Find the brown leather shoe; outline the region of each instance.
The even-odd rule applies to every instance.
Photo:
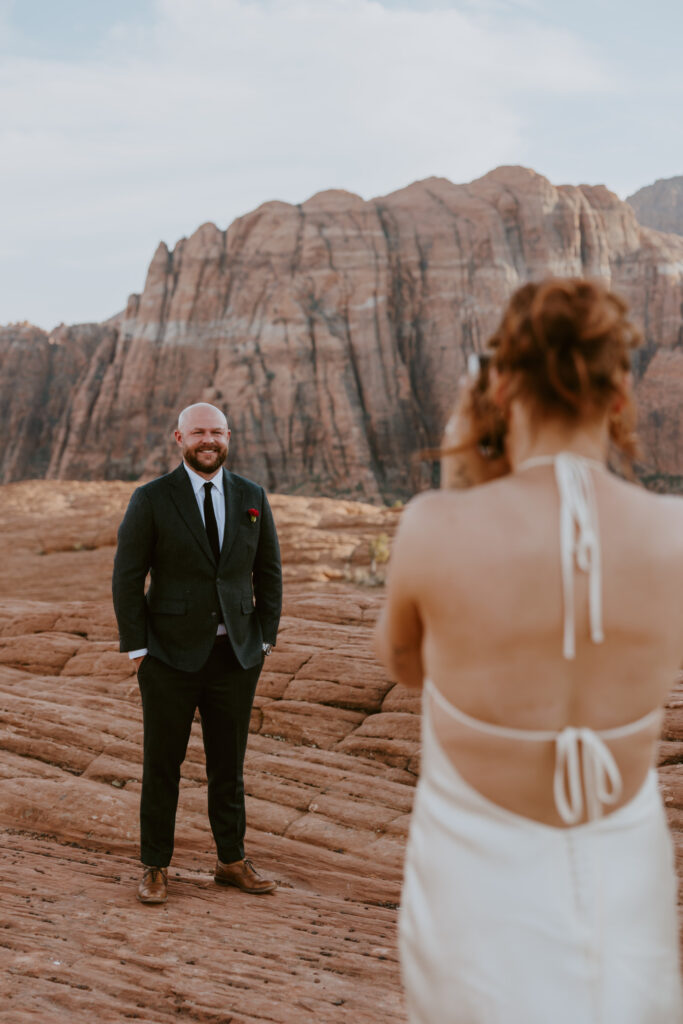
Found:
[[[137,899],[141,902],[147,904],[160,904],[165,903],[167,899],[168,873],[166,868],[149,866],[145,866],[142,878],[139,884],[137,892]]]
[[[250,860],[244,859],[226,865],[217,859],[214,879],[218,884],[234,886],[245,892],[252,894],[262,894],[274,892],[278,884],[274,881],[266,879],[259,875]]]

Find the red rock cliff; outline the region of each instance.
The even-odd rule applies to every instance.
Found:
[[[646,474],[658,485],[679,488],[683,479],[680,400],[683,377],[683,239],[641,227],[631,207],[602,186],[557,187],[529,169],[504,166],[465,186],[434,177],[372,202],[338,190],[319,194],[298,207],[274,201],[235,221],[226,232],[206,223],[171,252],[162,243],[155,252],[142,296],[134,296],[116,324],[57,330],[48,338],[35,332],[20,342],[0,333],[0,353],[6,389],[0,417],[21,444],[22,458],[6,448],[0,465],[3,481],[44,474],[53,478],[129,478],[163,472],[177,461],[170,436],[177,410],[191,401],[209,400],[227,409],[233,432],[232,467],[276,490],[386,499],[405,497],[428,481],[429,468],[412,457],[422,448],[437,443],[468,353],[482,348],[510,292],[523,281],[548,274],[601,276],[628,299],[647,336],[635,366],[642,403]],[[21,387],[6,384],[12,373],[20,373]],[[33,443],[38,417],[40,445]]]

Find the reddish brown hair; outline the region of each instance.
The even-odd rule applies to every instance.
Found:
[[[606,413],[613,400],[623,392],[622,374],[630,369],[630,351],[641,342],[640,332],[628,318],[628,307],[623,300],[600,283],[588,280],[551,278],[541,282],[525,284],[512,295],[499,326],[490,344],[494,351],[493,366],[509,378],[508,399],[520,398],[530,403],[541,416],[557,416],[574,421]],[[610,419],[611,438],[623,452],[633,457],[636,451],[634,431],[635,413],[632,403],[626,400],[620,414]]]

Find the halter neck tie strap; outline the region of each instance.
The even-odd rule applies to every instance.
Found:
[[[563,654],[566,659],[574,659],[576,651],[573,566],[575,560],[578,568],[589,575],[589,612],[591,637],[594,643],[601,643],[604,639],[602,623],[602,583],[601,560],[597,507],[593,483],[589,470],[581,460],[562,453],[555,459],[555,473],[561,499],[560,522],[560,534],[565,612]]]
[[[560,546],[564,611],[563,654],[567,660],[575,659],[576,639],[574,593],[574,565],[589,575],[589,605],[590,635],[594,643],[604,642],[602,614],[602,570],[597,505],[590,467],[605,468],[601,463],[569,452],[562,452],[554,456],[542,456],[526,460],[517,467],[517,471],[538,465],[553,464],[560,497]]]

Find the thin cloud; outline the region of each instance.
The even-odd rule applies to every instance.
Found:
[[[28,317],[42,324],[105,317],[122,305],[128,292],[141,285],[144,268],[160,236],[172,242],[208,218],[224,226],[236,216],[270,198],[300,201],[324,187],[343,187],[369,198],[435,173],[465,182],[498,164],[525,161],[526,104],[536,92],[562,99],[610,94],[613,80],[580,40],[566,32],[487,10],[387,8],[374,0],[275,0],[259,3],[230,0],[159,0],[153,25],[119,22],[106,34],[93,59],[77,62],[6,56],[0,76],[1,142],[7,206],[3,219],[6,251],[23,250],[23,258],[0,261],[5,283],[15,272],[14,303],[0,306],[0,322]],[[107,249],[107,263],[120,268],[98,278],[98,254]],[[32,292],[24,280],[29,266],[41,285]]]

